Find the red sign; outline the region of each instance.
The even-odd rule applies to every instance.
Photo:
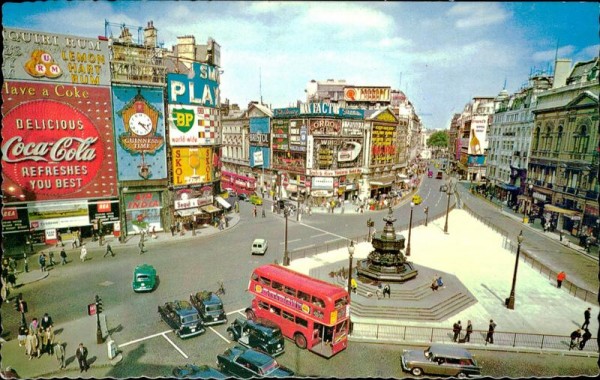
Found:
[[[106,88],[8,81],[3,84],[2,91],[2,173],[3,177],[2,190],[11,193],[21,201],[111,197],[116,195],[115,157],[113,151],[112,115],[110,111],[110,90]]]
[[[12,208],[4,207],[2,210],[2,216],[3,220],[17,220],[18,218],[17,208]]]
[[[95,315],[97,311],[96,310],[96,304],[94,303],[90,303],[92,304],[88,304],[88,315],[90,316]]]
[[[111,202],[98,202],[97,205],[97,211],[100,213],[107,213],[111,211]]]

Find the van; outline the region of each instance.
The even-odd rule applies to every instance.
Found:
[[[251,253],[252,255],[257,254],[264,255],[268,247],[268,244],[266,239],[255,239],[252,244]]]

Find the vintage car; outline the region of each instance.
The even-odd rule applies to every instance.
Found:
[[[173,369],[172,373],[174,377],[180,379],[184,378],[197,379],[225,379],[229,377],[227,375],[212,367],[205,365],[201,365],[199,366],[191,364],[185,364],[187,365],[177,367]]]
[[[433,172],[432,170],[428,170],[428,178],[432,178],[433,176]]]
[[[238,200],[242,201],[246,201],[247,203],[248,199],[248,196],[244,193],[239,193],[238,196]]]
[[[409,372],[415,376],[427,375],[448,376],[463,378],[473,376],[479,377],[481,374],[481,370],[473,356],[469,351],[463,348],[452,345],[442,344],[433,344],[424,350],[405,350],[401,357],[401,366],[404,371]]]
[[[181,300],[171,302],[167,302],[164,306],[158,306],[158,311],[161,317],[175,332],[180,338],[186,338],[202,334],[205,332],[205,328],[197,310],[187,301]]]
[[[418,194],[414,194],[412,198],[412,202],[414,205],[418,205],[422,203],[422,197]]]
[[[156,287],[157,281],[156,269],[152,266],[147,264],[137,265],[133,273],[133,278],[132,287],[134,292],[148,292],[152,291]]]
[[[201,291],[194,294],[190,294],[190,302],[197,310],[205,326],[206,325],[213,325],[227,322],[227,316],[226,316],[221,298],[212,292],[208,291]]]
[[[268,321],[254,320],[249,320],[241,318],[237,318],[227,329],[228,335],[230,339],[237,342],[246,347],[255,348],[274,356],[284,353],[284,338],[279,327],[273,323]]]
[[[253,204],[254,205],[262,205],[263,202],[261,197],[255,194],[253,194],[249,196],[249,202]]]
[[[436,179],[443,179],[443,173],[442,171],[438,171],[436,177]]]
[[[254,255],[256,254],[263,255],[265,254],[268,248],[268,243],[266,239],[262,239],[259,238],[255,239],[254,238],[251,249],[251,254]]]
[[[263,352],[241,346],[236,346],[227,350],[222,354],[217,355],[217,365],[220,370],[230,375],[243,378],[260,377],[294,377],[294,372],[286,367],[279,365],[276,359]]]

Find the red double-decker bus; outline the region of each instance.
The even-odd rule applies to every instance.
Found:
[[[252,273],[248,289],[255,297],[252,301],[252,310],[248,312],[250,318],[257,317],[270,320],[279,326],[284,336],[293,340],[302,349],[307,348],[311,351],[328,358],[343,350],[347,347],[350,320],[348,292],[343,288],[329,283],[294,271],[282,266],[274,264],[269,264],[256,268]]]

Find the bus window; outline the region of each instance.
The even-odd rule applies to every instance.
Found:
[[[321,299],[317,297],[313,296],[312,299],[312,303],[317,306],[320,307],[324,307],[325,305],[324,301]]]
[[[267,303],[260,301],[258,301],[258,307],[265,310],[269,310],[269,305]]]
[[[277,315],[281,315],[281,309],[278,307],[271,305],[270,308],[271,313],[273,313]]]
[[[284,318],[293,322],[294,322],[294,316],[291,314],[285,311],[282,311],[282,314],[283,318]]]
[[[298,317],[295,318],[295,323],[306,328],[307,326],[308,328],[308,323],[305,319]]]
[[[310,301],[310,295],[299,290],[298,289],[297,296],[298,298],[304,301]]]
[[[272,283],[272,288],[276,290],[283,290],[283,285],[281,283],[274,281]]]
[[[258,274],[254,273],[252,273],[251,278],[253,281],[257,281],[259,277]]]
[[[271,286],[271,280],[269,279],[264,277],[260,277],[260,282],[265,285],[270,286]]]
[[[285,285],[284,290],[285,293],[294,297],[296,296],[296,290],[290,287],[286,286]]]
[[[347,305],[348,301],[346,297],[342,298],[341,298],[337,300],[336,300],[335,304],[335,308],[338,309],[339,309]]]

